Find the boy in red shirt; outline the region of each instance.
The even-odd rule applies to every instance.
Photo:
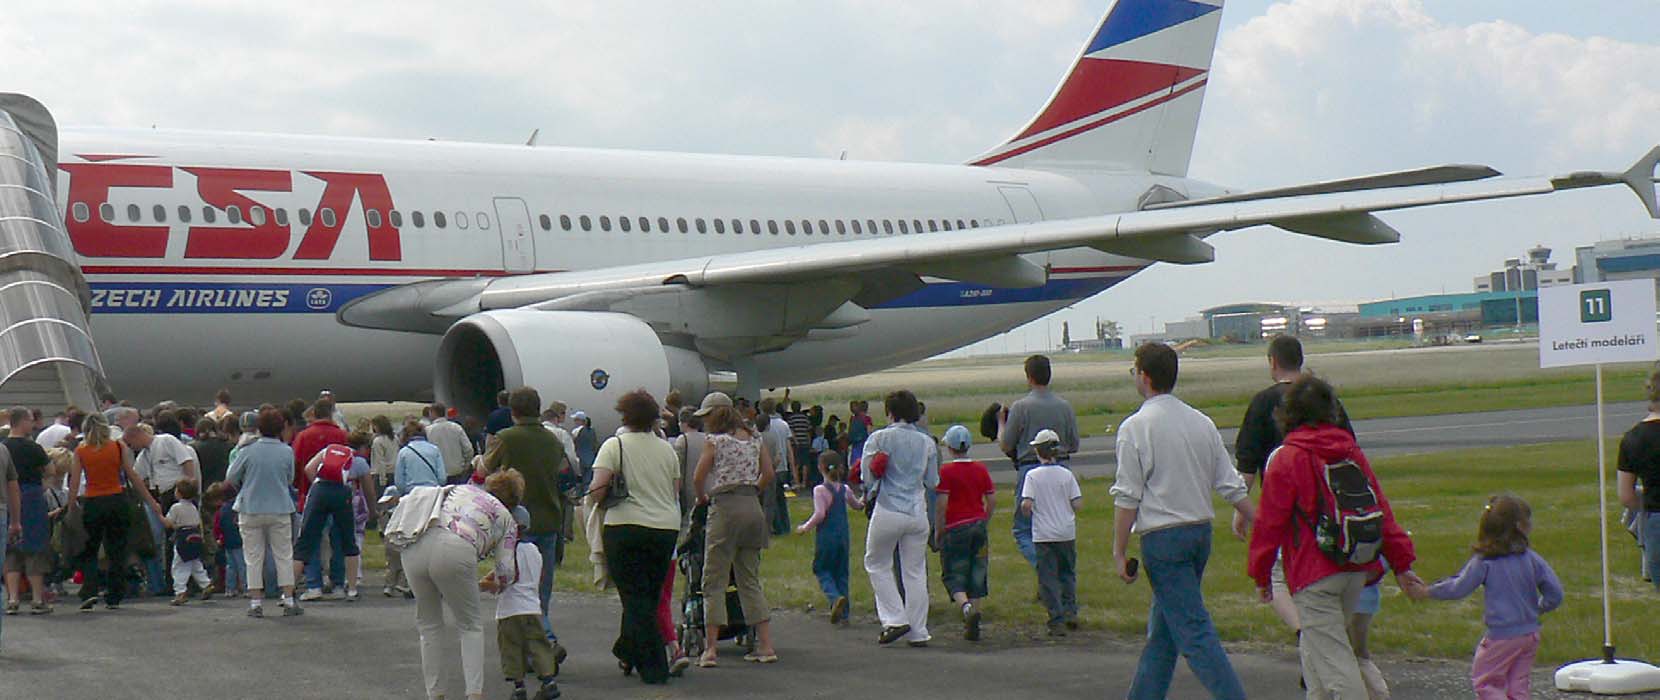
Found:
[[[954,459],[941,466],[937,492],[947,497],[946,507],[936,509],[934,528],[938,542],[944,583],[954,602],[959,605],[964,619],[964,638],[976,642],[980,636],[981,613],[977,606],[978,601],[988,595],[988,551],[987,524],[995,506],[995,489],[987,466],[966,456],[973,441],[969,430],[961,425],[954,425],[945,432],[944,441]]]

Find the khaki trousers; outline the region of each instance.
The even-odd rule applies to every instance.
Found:
[[[1305,588],[1292,596],[1302,625],[1299,646],[1303,677],[1308,687],[1306,697],[1311,700],[1367,700],[1368,693],[1347,632],[1347,620],[1355,610],[1367,576],[1365,572],[1347,572],[1326,577]]]

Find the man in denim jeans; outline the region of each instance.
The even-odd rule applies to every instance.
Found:
[[[4,560],[8,545],[21,536],[22,531],[21,522],[19,477],[14,464],[6,450],[0,450],[0,491],[0,519],[0,561]],[[0,592],[5,589],[0,584]]]
[[[1127,550],[1131,533],[1141,535],[1141,552],[1153,594],[1146,644],[1128,694],[1132,700],[1166,698],[1178,656],[1186,657],[1193,673],[1215,699],[1244,699],[1244,690],[1223,648],[1203,600],[1201,584],[1211,547],[1213,490],[1236,508],[1235,534],[1243,540],[1255,516],[1245,487],[1212,420],[1170,394],[1176,383],[1178,363],[1175,351],[1165,344],[1149,343],[1137,348],[1132,376],[1145,403],[1120,426],[1117,442],[1117,475],[1111,490],[1115,504],[1113,555],[1118,574],[1127,583],[1133,583],[1138,574],[1130,569]]]

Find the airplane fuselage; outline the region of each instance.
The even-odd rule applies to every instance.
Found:
[[[343,305],[366,294],[421,280],[575,270],[770,248],[1109,213],[1137,209],[1138,198],[1156,183],[1190,195],[1214,190],[1200,183],[1133,172],[1062,174],[1035,170],[314,137],[131,130],[63,130],[58,195],[70,236],[93,292],[93,331],[111,386],[125,398],[198,400],[225,386],[246,401],[309,396],[326,387],[345,400],[429,399],[439,335],[347,327],[335,315]],[[1149,263],[1082,248],[1026,257],[1051,270],[1047,285],[1015,290],[929,278],[925,287],[870,309],[870,322],[830,337],[810,337],[754,359],[767,387],[859,374],[928,357],[994,335],[1105,290]]]

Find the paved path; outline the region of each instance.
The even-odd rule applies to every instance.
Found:
[[[7,617],[0,661],[0,700],[106,698],[220,698],[285,700],[423,697],[412,604],[375,597],[356,604],[316,603],[304,617],[252,620],[243,616],[244,601],[231,599],[170,609],[161,598],[129,603],[121,611]],[[928,649],[880,648],[873,642],[877,629],[867,608],[851,627],[835,628],[814,617],[782,611],[774,616],[781,663],[766,668],[743,663],[733,647],[724,647],[721,668],[692,670],[666,687],[651,687],[620,675],[608,652],[619,619],[615,598],[566,594],[558,607],[558,628],[573,653],[560,677],[565,698],[884,698],[929,699],[1122,697],[1134,669],[1139,647],[1100,635],[1079,635],[1060,643],[1002,638],[993,620],[986,627],[987,641],[973,644],[949,638],[956,630],[943,623],[934,630],[936,643]],[[1469,696],[1463,663],[1388,660],[1384,665],[1398,700]],[[1252,698],[1298,698],[1296,661],[1288,648],[1248,653],[1235,648],[1231,654]],[[505,699],[509,691],[500,677],[492,625],[488,630],[486,698]],[[1170,697],[1203,698],[1203,692],[1183,666]],[[447,697],[462,698],[458,655],[452,642],[447,648],[455,666]],[[1536,689],[1549,686],[1546,671],[1539,671]]]
[[[1375,419],[1357,421],[1355,427],[1360,444],[1370,457],[1432,452],[1479,447],[1496,447],[1589,439],[1595,432],[1595,406],[1572,406],[1431,416]],[[1112,476],[1115,468],[1115,438],[1111,436],[1093,436],[1083,438],[1080,451],[1073,459],[1072,466],[1082,477]],[[1606,407],[1605,428],[1609,435],[1620,435],[1646,414],[1646,403],[1632,402],[1611,404]],[[977,445],[970,454],[993,465],[994,481],[1012,484],[1015,476],[1006,459],[991,445]],[[1228,429],[1221,432],[1231,451],[1237,430]]]

